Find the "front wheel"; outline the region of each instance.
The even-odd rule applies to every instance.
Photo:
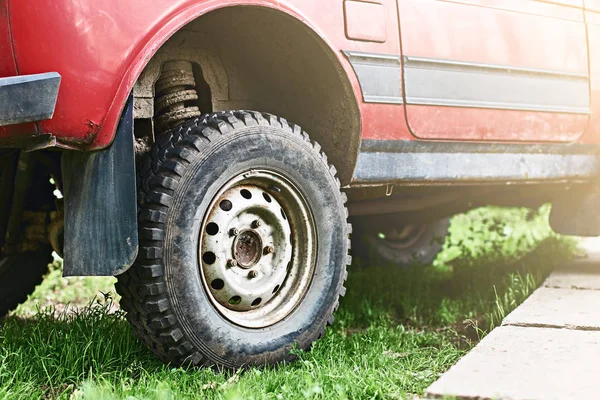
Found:
[[[144,160],[140,169],[140,252],[134,266],[118,278],[117,290],[122,296],[122,306],[139,337],[163,360],[177,364],[216,365],[229,368],[274,363],[293,359],[292,348],[306,349],[323,334],[345,290],[343,286],[348,262],[350,225],[346,222],[345,195],[340,192],[340,184],[320,147],[297,126],[288,124],[284,119],[255,112],[227,112],[213,114],[189,121],[162,136]]]

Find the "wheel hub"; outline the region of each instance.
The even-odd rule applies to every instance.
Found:
[[[310,284],[315,260],[315,235],[312,223],[312,216],[296,188],[287,180],[275,173],[264,171],[253,172],[240,175],[225,185],[214,199],[203,224],[200,240],[200,267],[204,284],[214,305],[225,317],[238,324],[249,327],[264,327],[276,322],[293,310]]]
[[[254,230],[243,230],[235,239],[233,245],[233,254],[238,266],[246,269],[251,268],[259,262],[263,251],[261,236]]]

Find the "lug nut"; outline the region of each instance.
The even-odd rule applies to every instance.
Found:
[[[252,223],[252,228],[256,229],[257,228],[261,226],[261,221],[259,220],[254,220]]]
[[[255,278],[259,275],[258,274],[256,271],[252,270],[248,272],[248,278],[251,279]]]
[[[238,229],[236,228],[231,228],[229,231],[230,236],[237,236],[239,233]]]
[[[274,247],[270,245],[264,248],[264,254],[270,254],[274,252]]]
[[[231,267],[237,267],[237,261],[233,259],[229,259],[227,263],[228,266]]]

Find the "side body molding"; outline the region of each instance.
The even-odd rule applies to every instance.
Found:
[[[508,65],[498,65],[449,60],[405,56],[403,60],[406,89],[406,104],[513,110],[583,114],[590,114],[589,79],[587,74],[515,67]]]
[[[133,99],[130,97],[123,112],[114,141],[110,147],[101,151],[86,153],[69,151],[63,154],[62,163],[64,185],[65,211],[64,276],[83,276],[87,275],[104,276],[117,275],[124,272],[133,264],[138,252],[136,181],[133,140]]]
[[[365,53],[353,51],[343,51],[350,62],[357,76],[361,89],[364,102],[371,103],[403,104],[402,86],[401,79],[402,72],[399,55]]]
[[[410,141],[363,140],[353,178],[352,186],[395,184],[444,185],[450,184],[507,183],[547,182],[568,180],[587,181],[597,180],[600,175],[600,146],[593,144],[529,144],[454,142]]]

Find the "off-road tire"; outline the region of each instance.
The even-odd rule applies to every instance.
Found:
[[[48,271],[48,265],[52,262],[51,249],[48,245],[43,245],[36,251],[31,251],[9,256],[0,256],[0,318],[4,317],[9,312],[13,310],[20,304],[24,302],[28,297],[42,281],[43,277]]]
[[[319,145],[296,125],[269,114],[247,111],[213,113],[187,121],[161,136],[138,166],[139,190],[139,225],[140,249],[136,262],[128,271],[118,277],[117,292],[122,296],[121,305],[137,336],[163,361],[178,365],[216,366],[234,369],[248,365],[261,365],[294,360],[293,347],[308,349],[312,343],[323,335],[327,324],[331,324],[341,296],[345,293],[346,266],[352,261],[349,255],[351,226],[347,221],[346,196],[341,191],[335,168],[329,164]],[[212,197],[229,178],[240,171],[262,167],[276,169],[300,187],[313,213],[318,240],[317,260],[313,278],[303,299],[291,313],[271,326],[255,329],[240,326],[228,320],[213,306],[200,276],[198,261],[200,226]]]
[[[379,237],[376,231],[357,228],[356,232],[353,236],[353,247],[355,255],[361,259],[362,264],[366,266],[375,265],[390,265],[401,268],[406,268],[412,265],[430,265],[441,251],[445,240],[449,233],[450,220],[446,218],[440,220],[428,223],[424,226],[424,230],[418,239],[408,247],[399,249],[387,244],[385,240]]]

